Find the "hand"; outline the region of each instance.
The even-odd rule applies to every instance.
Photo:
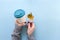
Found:
[[[25,22],[20,23],[19,20],[16,20],[16,24],[19,26],[21,26],[25,25]]]
[[[32,27],[31,28],[30,23],[28,23],[28,25],[27,34],[30,35],[34,32],[35,27],[34,23],[32,23]]]

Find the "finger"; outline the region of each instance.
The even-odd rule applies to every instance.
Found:
[[[28,28],[30,28],[30,23],[28,23]]]
[[[23,25],[25,25],[24,21],[22,24]]]

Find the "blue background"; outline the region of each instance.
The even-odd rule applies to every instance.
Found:
[[[60,0],[0,0],[0,40],[11,40],[11,34],[14,28],[14,19],[15,19],[13,15],[14,15],[14,11],[18,9],[24,9],[27,15],[29,12],[32,12],[35,17],[34,21],[36,25],[35,32],[35,39],[38,40],[60,40]],[[24,37],[23,40],[25,40]]]

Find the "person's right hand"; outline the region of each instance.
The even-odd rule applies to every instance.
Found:
[[[33,22],[31,27],[29,22],[28,24],[28,27],[27,34],[30,35],[34,32],[35,26],[35,24]]]

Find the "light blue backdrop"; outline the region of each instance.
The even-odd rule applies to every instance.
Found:
[[[33,13],[35,17],[35,21],[34,19],[36,25],[35,34],[35,36],[36,40],[60,40],[60,0],[0,0],[0,40],[11,40],[11,34],[14,28],[14,19],[15,19],[13,15],[14,11],[18,9],[20,9],[20,8],[25,10],[26,14],[30,12],[34,12]],[[24,38],[23,40],[25,40]]]

